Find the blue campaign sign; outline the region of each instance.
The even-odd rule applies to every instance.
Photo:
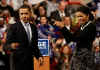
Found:
[[[47,39],[38,39],[38,46],[42,55],[45,56],[49,56],[49,40]]]

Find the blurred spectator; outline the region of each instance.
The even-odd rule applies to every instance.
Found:
[[[8,10],[4,10],[3,13],[4,22],[7,26],[9,24],[14,24],[15,22],[15,18],[11,16],[10,12]]]
[[[4,25],[4,18],[2,17],[0,17],[0,40],[2,40],[4,36],[4,32],[5,32],[7,27],[5,23]]]
[[[0,70],[9,70],[8,65],[9,67],[8,60],[7,54],[6,56],[5,53],[3,49],[3,47],[0,43]]]
[[[62,27],[65,26],[70,32],[71,30],[71,23],[72,25],[71,18],[68,16],[66,16],[64,17],[62,22],[57,21],[55,22],[55,26],[56,26],[60,27],[58,26]],[[69,38],[68,37],[66,41],[68,45],[69,42]]]
[[[100,2],[100,0],[92,0],[96,3]]]
[[[63,20],[65,26],[69,31],[71,27],[71,18],[69,16],[65,16],[64,18],[64,22]]]
[[[36,22],[37,24],[40,20],[41,15],[42,16],[46,16],[46,12],[47,14],[46,9],[45,7],[40,5],[34,13],[36,14],[37,18],[36,17]]]
[[[98,70],[100,69],[100,37],[96,37],[96,38],[93,43],[93,51],[95,55],[95,60],[94,58],[96,65],[95,69]]]
[[[58,70],[60,66],[61,67],[60,65],[59,67],[59,61],[61,57],[61,50],[62,46],[66,43],[65,42],[63,37],[60,37],[52,41],[52,50],[53,56],[50,61],[52,63],[50,64],[51,68],[50,66],[51,70]]]
[[[61,49],[61,56],[59,60],[58,67],[59,69],[57,70],[69,70],[70,63],[72,52],[71,48],[67,45],[64,45]]]
[[[8,5],[10,5],[16,12],[21,6],[22,4],[23,6],[23,0],[6,0]]]
[[[95,20],[96,26],[96,37],[100,37],[100,18],[98,18]]]
[[[90,2],[86,5],[91,9],[89,10],[93,10],[97,8],[97,7],[96,3],[92,1],[93,2]]]
[[[62,37],[58,37],[60,38],[54,39],[56,40],[52,42],[52,47],[55,48],[56,47],[60,49],[62,46],[66,44],[65,39]]]
[[[100,10],[100,2],[98,2],[97,5],[97,11],[96,15],[99,19],[100,16],[100,12],[99,14]]]
[[[64,1],[60,1],[62,2],[59,2],[58,10],[55,11],[51,13],[51,17],[50,15],[51,21],[55,21],[53,22],[58,21],[62,21],[64,17],[65,15],[66,17],[65,9],[66,5]],[[56,16],[56,17],[55,18],[55,16]]]
[[[69,30],[71,30],[71,18],[69,16],[65,16],[67,17],[64,17],[64,21],[62,22],[64,22],[64,26]],[[66,43],[69,43],[69,39],[65,40],[68,42]]]
[[[1,11],[0,14],[0,41],[2,46],[4,44],[6,40],[5,41],[6,37],[5,36],[7,28],[7,24],[4,22],[6,21],[4,17],[4,12]]]
[[[39,38],[48,39],[50,38],[50,40],[53,36],[54,38],[54,34],[55,35],[53,31],[54,31],[53,27],[49,24],[48,19],[47,20],[46,16],[41,16],[40,19],[40,24],[39,22],[37,26],[39,31],[38,32]]]
[[[27,1],[29,0],[24,0],[23,3],[25,5],[29,5],[32,9],[32,5]]]
[[[13,18],[14,16],[14,9],[10,6],[8,5],[6,0],[1,0],[0,10],[5,11],[3,10],[8,10],[10,13]]]
[[[50,62],[50,70],[58,70],[58,65],[61,54],[60,51],[60,49],[56,47],[52,49],[53,51],[53,55],[54,53],[53,58]]]
[[[94,21],[97,20],[98,16],[97,18],[97,8],[93,9],[91,9],[91,13],[92,13],[94,17]]]
[[[51,1],[47,1],[47,16],[50,17],[51,13],[52,12],[56,11],[58,9],[58,5],[57,0],[49,0]]]
[[[6,41],[6,36],[5,38],[7,26],[6,25],[4,22],[3,12],[1,10],[0,12],[0,70],[8,70],[6,69],[10,70],[8,68],[9,64],[8,66],[8,59],[7,55],[6,55],[4,50],[3,49],[4,44]]]

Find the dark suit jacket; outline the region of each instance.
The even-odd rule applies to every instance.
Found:
[[[60,15],[58,10],[57,10],[53,12],[52,11],[50,18],[52,19],[50,20],[62,21],[62,17]],[[65,17],[66,15],[66,10],[65,12]]]
[[[22,22],[17,22],[19,23],[16,23],[10,26],[10,27],[7,32],[7,40],[5,48],[6,46],[8,50],[10,49],[11,50],[12,54],[11,52],[12,57],[13,57],[11,61],[12,67],[13,70],[34,70],[32,68],[33,64],[32,63],[33,57],[31,56],[36,56],[34,57],[39,58],[41,55],[37,45],[38,41],[37,28],[34,26],[36,25],[30,24],[32,32],[32,39],[30,43],[29,43],[27,35],[25,30],[22,24],[20,23]],[[20,44],[17,48],[16,50],[11,49],[12,48],[8,46],[12,43],[14,42],[18,42]]]
[[[68,42],[73,41],[77,43],[77,49],[86,48],[90,50],[91,50],[92,46],[92,43],[95,38],[96,34],[96,27],[94,23],[91,23],[87,25],[83,30],[79,29],[77,30],[79,31],[77,31],[73,34],[65,27],[61,29],[61,31],[63,34],[67,42],[68,39]]]

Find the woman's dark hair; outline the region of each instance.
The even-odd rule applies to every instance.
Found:
[[[81,7],[77,8],[76,12],[80,11],[81,12],[89,16],[89,20],[93,20],[94,18],[92,14],[90,9],[86,6],[79,6]]]

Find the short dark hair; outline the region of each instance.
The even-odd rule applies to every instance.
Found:
[[[39,17],[41,18],[40,19],[43,17],[45,17],[47,20],[47,16],[43,15]]]
[[[19,10],[23,8],[25,8],[29,10],[31,13],[31,9],[29,5],[22,5],[19,9]]]

